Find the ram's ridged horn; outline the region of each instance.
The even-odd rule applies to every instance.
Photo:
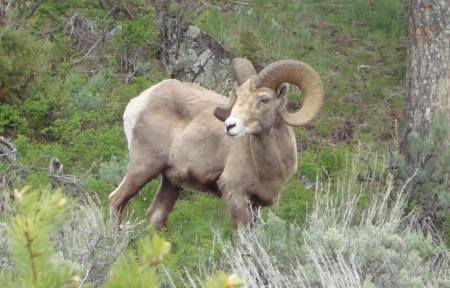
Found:
[[[257,74],[252,64],[248,59],[242,58],[234,58],[231,65],[233,77],[234,81],[237,81],[239,87],[249,79],[257,75]],[[215,117],[224,122],[229,116],[236,100],[236,92],[233,90],[230,96],[229,103],[225,106],[220,106],[215,108],[214,113]]]
[[[303,101],[301,109],[298,111],[293,113],[283,112],[281,115],[285,123],[291,126],[301,126],[311,121],[318,113],[322,105],[324,94],[324,90],[322,82],[315,70],[307,64],[296,60],[280,60],[269,65],[261,71],[258,75],[256,83],[256,87],[267,87],[276,90],[281,83],[286,82],[296,85],[303,92]]]
[[[233,76],[234,80],[238,82],[238,86],[240,86],[243,84],[249,79],[257,75],[257,74],[252,64],[248,59],[242,58],[234,58],[232,62],[232,68]]]

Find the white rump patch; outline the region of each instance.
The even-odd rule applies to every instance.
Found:
[[[127,140],[129,149],[132,137],[132,132],[138,117],[143,109],[146,107],[146,102],[148,98],[155,86],[151,87],[143,92],[138,96],[132,99],[127,106],[123,115],[124,125],[124,130]]]

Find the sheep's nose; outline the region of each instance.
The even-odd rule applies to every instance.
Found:
[[[229,118],[225,120],[225,133],[230,136],[233,137],[237,138],[238,136],[242,136],[243,125],[242,124],[238,118],[230,117]]]
[[[225,123],[226,130],[228,133],[228,131],[236,126],[236,123],[234,122],[232,123]]]

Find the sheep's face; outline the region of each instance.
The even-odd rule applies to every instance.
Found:
[[[256,134],[265,131],[267,131],[279,121],[279,112],[285,109],[286,103],[286,98],[285,96],[288,90],[288,84],[284,83],[279,86],[276,91],[269,88],[262,87],[257,89],[252,79],[248,79],[244,84],[237,88],[236,92],[237,98],[230,115],[225,121],[225,132],[232,138],[238,138],[246,134]]]

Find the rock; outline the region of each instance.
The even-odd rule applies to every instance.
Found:
[[[165,65],[170,74],[171,78],[175,78],[184,81],[198,83],[203,86],[209,88],[216,86],[218,82],[223,82],[229,73],[229,67],[232,57],[221,45],[197,26],[186,23],[177,29],[170,29],[171,33],[166,34],[167,39],[165,43],[165,48],[164,59]]]

